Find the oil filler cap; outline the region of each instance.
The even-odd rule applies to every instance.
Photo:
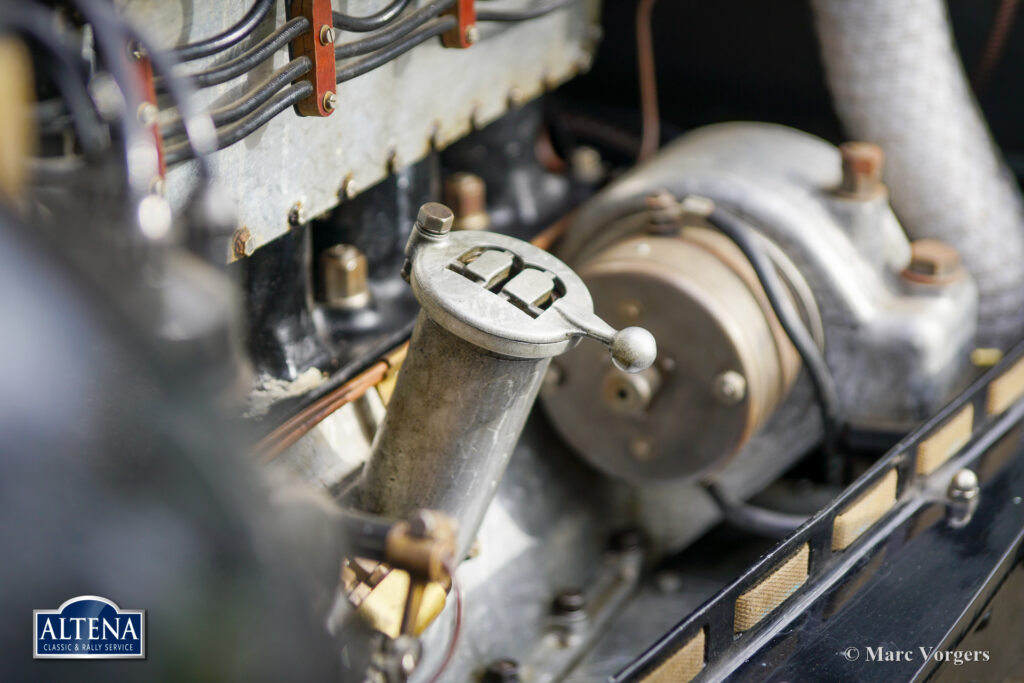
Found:
[[[441,203],[427,203],[421,209],[406,248],[406,273],[416,298],[428,316],[451,333],[487,351],[507,357],[534,359],[556,356],[571,348],[585,335],[608,346],[614,365],[629,372],[640,372],[655,362],[656,342],[647,330],[633,326],[617,331],[595,314],[592,298],[585,284],[569,267],[549,253],[529,243],[500,234],[476,231],[450,232],[454,214]]]

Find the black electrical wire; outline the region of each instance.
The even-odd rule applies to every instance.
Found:
[[[312,67],[312,61],[304,56],[295,59],[283,66],[266,79],[247,92],[238,100],[210,111],[210,115],[215,126],[220,127],[233,122],[249,114],[272,97],[276,93],[295,80],[309,72]],[[181,134],[184,130],[181,118],[175,117],[160,124],[161,135],[166,138]]]
[[[708,223],[728,237],[743,253],[753,268],[773,310],[783,329],[800,356],[813,386],[823,425],[825,449],[830,481],[840,477],[836,465],[835,446],[840,424],[837,392],[834,381],[823,354],[807,329],[793,305],[770,259],[758,243],[754,229],[744,220],[730,212],[716,206],[706,218]]]
[[[784,538],[788,536],[808,520],[809,516],[781,512],[745,503],[724,494],[717,486],[712,484],[705,487],[721,511],[726,522],[737,528],[756,535],[774,538]]]
[[[476,10],[476,20],[480,22],[518,22],[541,17],[571,4],[578,0],[552,0],[548,3],[528,9],[501,9],[481,8]]]
[[[339,12],[332,12],[334,26],[341,29],[354,32],[368,32],[383,27],[397,17],[409,4],[411,0],[393,0],[390,4],[373,14],[359,17],[343,14]]]
[[[255,0],[251,8],[241,20],[221,33],[206,39],[174,48],[173,55],[178,61],[190,61],[211,55],[227,49],[239,43],[252,33],[268,14],[274,5],[274,0]]]
[[[124,46],[137,44],[147,56],[155,74],[163,76],[167,91],[180,113],[187,137],[186,143],[197,162],[197,175],[200,181],[194,185],[188,199],[190,203],[206,189],[210,174],[207,156],[214,150],[215,141],[214,128],[207,112],[197,101],[192,83],[174,69],[178,63],[171,53],[158,49],[151,40],[130,23],[125,21],[108,3],[101,0],[74,0],[81,12],[93,26],[94,35],[103,45],[106,58],[115,78],[129,102],[145,102],[139,90],[138,75],[126,62],[128,56]],[[155,141],[148,128],[138,125],[138,116],[128,115],[122,118],[135,134],[155,146]]]
[[[54,32],[51,18],[45,10],[27,3],[12,6],[9,13],[3,17],[3,22],[13,30],[30,38],[38,48],[47,52],[55,60],[43,62],[46,73],[58,87],[69,111],[76,135],[83,151],[88,156],[98,154],[105,148],[109,140],[105,126],[100,119],[86,85],[87,73],[72,47],[65,42],[60,34]]]
[[[136,113],[137,107],[146,101],[141,88],[141,80],[131,60],[127,47],[132,44],[134,37],[125,21],[116,11],[112,4],[99,0],[75,0],[75,5],[84,19],[91,25],[96,51],[102,60],[104,68],[113,80],[119,90],[125,109],[116,119],[114,124],[122,136],[127,167],[128,185],[133,201],[148,191],[148,183],[157,170],[156,162],[157,156],[156,142],[150,130],[142,124]],[[132,163],[149,165],[141,173]],[[139,154],[138,150],[152,149],[152,154]],[[146,44],[140,39],[139,45]]]
[[[221,150],[240,141],[264,125],[276,116],[313,92],[313,87],[307,80],[294,84],[276,94],[268,101],[248,116],[216,131],[216,149]],[[190,159],[194,156],[192,149],[186,142],[167,146],[164,150],[166,163],[170,165]]]
[[[379,31],[361,39],[335,46],[335,58],[339,60],[366,54],[383,47],[405,36],[454,6],[456,0],[434,0],[419,9],[410,13]]]
[[[393,42],[386,47],[364,58],[338,68],[336,74],[336,82],[341,83],[371,71],[403,54],[414,47],[453,28],[458,24],[454,16],[443,16],[429,21],[413,33],[401,40]]]
[[[197,87],[206,87],[226,82],[250,71],[296,38],[309,30],[310,26],[309,20],[305,16],[292,18],[258,43],[235,58],[209,69],[187,75]],[[162,80],[156,84],[158,89],[162,89],[166,83]]]

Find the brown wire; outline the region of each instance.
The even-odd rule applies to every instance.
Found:
[[[974,71],[972,80],[975,92],[979,94],[986,88],[1001,59],[1020,4],[1020,0],[1001,0],[993,19],[984,49]]]
[[[391,366],[387,359],[383,359],[333,391],[327,394],[279,426],[258,442],[255,449],[264,464],[274,459],[327,417],[345,405],[360,398],[371,388],[383,380]],[[388,357],[394,357],[394,351]]]
[[[652,29],[652,16],[655,0],[639,0],[636,13],[636,30],[638,77],[640,93],[640,104],[642,119],[642,136],[638,161],[643,161],[651,157],[658,150],[660,139],[660,123]]]

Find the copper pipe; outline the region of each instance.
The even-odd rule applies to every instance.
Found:
[[[660,141],[660,123],[652,29],[652,16],[655,0],[639,0],[636,15],[636,31],[638,74],[642,120],[642,137],[638,161],[643,161],[651,157],[657,151]]]
[[[255,449],[260,455],[260,461],[265,464],[272,460],[292,445],[328,416],[345,405],[360,398],[368,390],[383,380],[391,366],[387,359],[383,359],[331,392],[327,394],[279,426],[258,442]],[[397,349],[402,349],[407,343]],[[394,356],[394,351],[389,356]]]

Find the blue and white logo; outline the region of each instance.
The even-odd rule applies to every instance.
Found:
[[[145,610],[122,610],[113,602],[103,597],[86,595],[73,598],[65,602],[57,610],[33,610],[33,658],[88,659],[145,658]]]

